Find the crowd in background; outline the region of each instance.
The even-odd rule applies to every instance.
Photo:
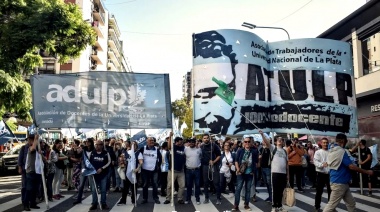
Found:
[[[235,196],[233,210],[239,210],[240,199],[244,200],[244,210],[250,210],[249,202],[256,202],[256,186],[266,186],[268,197],[264,200],[273,205],[273,211],[285,211],[281,203],[283,191],[288,181],[291,188],[296,184],[297,192],[303,193],[307,184],[317,190],[315,206],[315,211],[322,211],[320,206],[323,189],[326,185],[329,198],[331,192],[329,170],[327,162],[327,153],[329,142],[325,137],[315,145],[310,142],[304,143],[295,139],[284,140],[280,137],[276,137],[273,142],[264,136],[261,131],[263,141],[259,142],[250,137],[245,136],[242,140],[227,138],[223,140],[216,140],[208,135],[203,135],[201,139],[176,137],[172,143],[172,133],[160,146],[154,137],[148,137],[146,146],[139,148],[137,143],[114,138],[101,140],[91,138],[81,141],[76,139],[72,141],[56,139],[51,147],[46,141],[33,135],[28,135],[28,143],[21,149],[19,159],[19,172],[22,176],[22,202],[26,211],[39,208],[38,203],[44,201],[44,194],[41,175],[36,172],[36,162],[40,156],[45,164],[44,169],[48,201],[58,200],[66,197],[60,193],[63,188],[77,191],[72,204],[81,204],[83,193],[91,189],[93,199],[90,210],[96,210],[99,203],[98,192],[101,196],[100,204],[103,209],[107,209],[106,193],[111,192],[120,192],[121,198],[117,205],[121,206],[127,204],[127,195],[131,196],[132,205],[136,203],[135,194],[138,187],[143,187],[143,199],[141,204],[148,203],[148,187],[153,186],[152,198],[156,204],[160,204],[158,194],[166,198],[164,204],[171,203],[172,195],[176,195],[178,204],[188,204],[194,195],[196,204],[201,204],[200,195],[204,195],[203,205],[210,202],[210,194],[215,194],[217,198],[215,204],[221,204],[221,193]],[[364,154],[360,155],[362,168],[368,169],[371,159],[364,139],[350,150],[353,154],[359,147]],[[127,177],[127,167],[133,154],[135,161],[132,171],[137,175],[136,187]],[[94,166],[96,173],[92,176],[86,176],[81,173],[85,165],[84,157]],[[369,188],[369,195],[372,195],[371,188],[371,179],[365,175],[364,179]],[[175,193],[171,194],[172,186],[172,175],[175,182]],[[174,154],[173,175],[172,174],[172,154]]]

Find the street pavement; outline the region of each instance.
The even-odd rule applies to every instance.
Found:
[[[165,198],[160,196],[161,204],[154,204],[150,193],[148,203],[144,204],[137,204],[137,207],[133,207],[130,197],[127,198],[127,205],[121,206],[116,205],[121,196],[120,192],[117,193],[110,191],[107,197],[107,203],[111,212],[130,212],[167,212],[171,211],[186,212],[193,212],[198,211],[202,212],[231,211],[234,200],[234,194],[226,195],[222,194],[222,205],[216,205],[216,195],[210,197],[211,203],[196,205],[195,200],[192,196],[193,203],[181,205],[176,203],[173,208],[170,204],[164,205]],[[0,211],[11,212],[18,212],[24,210],[21,201],[21,178],[19,175],[0,177]],[[73,212],[88,211],[91,205],[91,196],[89,191],[85,193],[82,203],[74,206],[71,204],[75,201],[72,197],[77,193],[73,190],[68,192],[65,188],[61,188],[62,194],[66,197],[49,203],[49,208],[48,210],[44,201],[38,205],[42,208],[40,210],[32,209],[32,211],[49,211],[60,212],[66,211]],[[372,198],[359,193],[357,188],[353,188],[352,191],[355,198],[358,212],[372,212],[379,211],[380,205],[380,190],[374,189]],[[293,212],[306,211],[310,212],[314,211],[315,189],[305,189],[306,193],[296,193],[296,206],[292,207],[283,207],[287,210]],[[257,202],[250,202],[251,211],[263,211],[267,212],[271,210],[271,205],[264,201],[268,196],[265,187],[258,187]],[[338,205],[337,212],[346,211],[346,207],[343,201]],[[327,194],[324,192],[322,199],[322,209],[327,201]],[[142,191],[140,188],[137,195],[138,203],[142,201]],[[240,203],[240,210],[244,212],[243,205],[243,200]],[[204,196],[201,196],[201,203],[204,199]],[[368,193],[365,190],[364,194]]]

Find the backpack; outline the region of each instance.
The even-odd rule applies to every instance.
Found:
[[[273,158],[277,151],[277,145],[271,154],[271,160],[272,162]],[[288,160],[287,151],[284,149],[284,150],[286,157],[287,162]]]

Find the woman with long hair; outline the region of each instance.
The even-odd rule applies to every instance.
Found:
[[[233,176],[235,173],[235,167],[232,167],[234,166],[235,162],[235,154],[230,151],[231,147],[231,145],[230,141],[226,139],[227,140],[223,142],[222,148],[223,146],[220,162],[221,160],[220,175],[220,183],[221,193],[229,194],[226,191],[226,184],[228,187],[230,192],[235,193],[235,187],[234,183]]]
[[[79,190],[80,181],[81,169],[81,162],[82,150],[80,145],[80,141],[76,139],[74,139],[74,142],[72,148],[72,153],[73,153],[70,159],[73,163],[73,168],[72,185],[76,188],[74,189]]]
[[[45,155],[44,155],[46,163],[47,169],[46,174],[45,172],[46,178],[46,184],[48,200],[51,201],[53,201],[53,190],[52,185],[53,187],[53,181],[55,174],[56,168],[55,163],[56,163],[58,159],[56,154],[55,151],[52,151],[50,145],[45,145]]]
[[[55,161],[56,168],[54,177],[53,182],[53,194],[52,198],[59,200],[59,199],[64,197],[64,196],[60,194],[60,187],[63,180],[63,172],[65,168],[65,162],[63,162],[69,158],[66,156],[61,152],[63,148],[63,144],[62,140],[58,139],[56,139],[54,143],[53,150],[56,154],[58,159],[56,163]]]

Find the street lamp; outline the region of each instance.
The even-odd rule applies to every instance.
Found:
[[[290,36],[288,32],[283,28],[279,27],[275,27],[259,26],[249,23],[245,22],[241,25],[243,26],[251,29],[260,28],[275,29],[279,29],[285,31],[288,37],[288,40],[290,40]]]

